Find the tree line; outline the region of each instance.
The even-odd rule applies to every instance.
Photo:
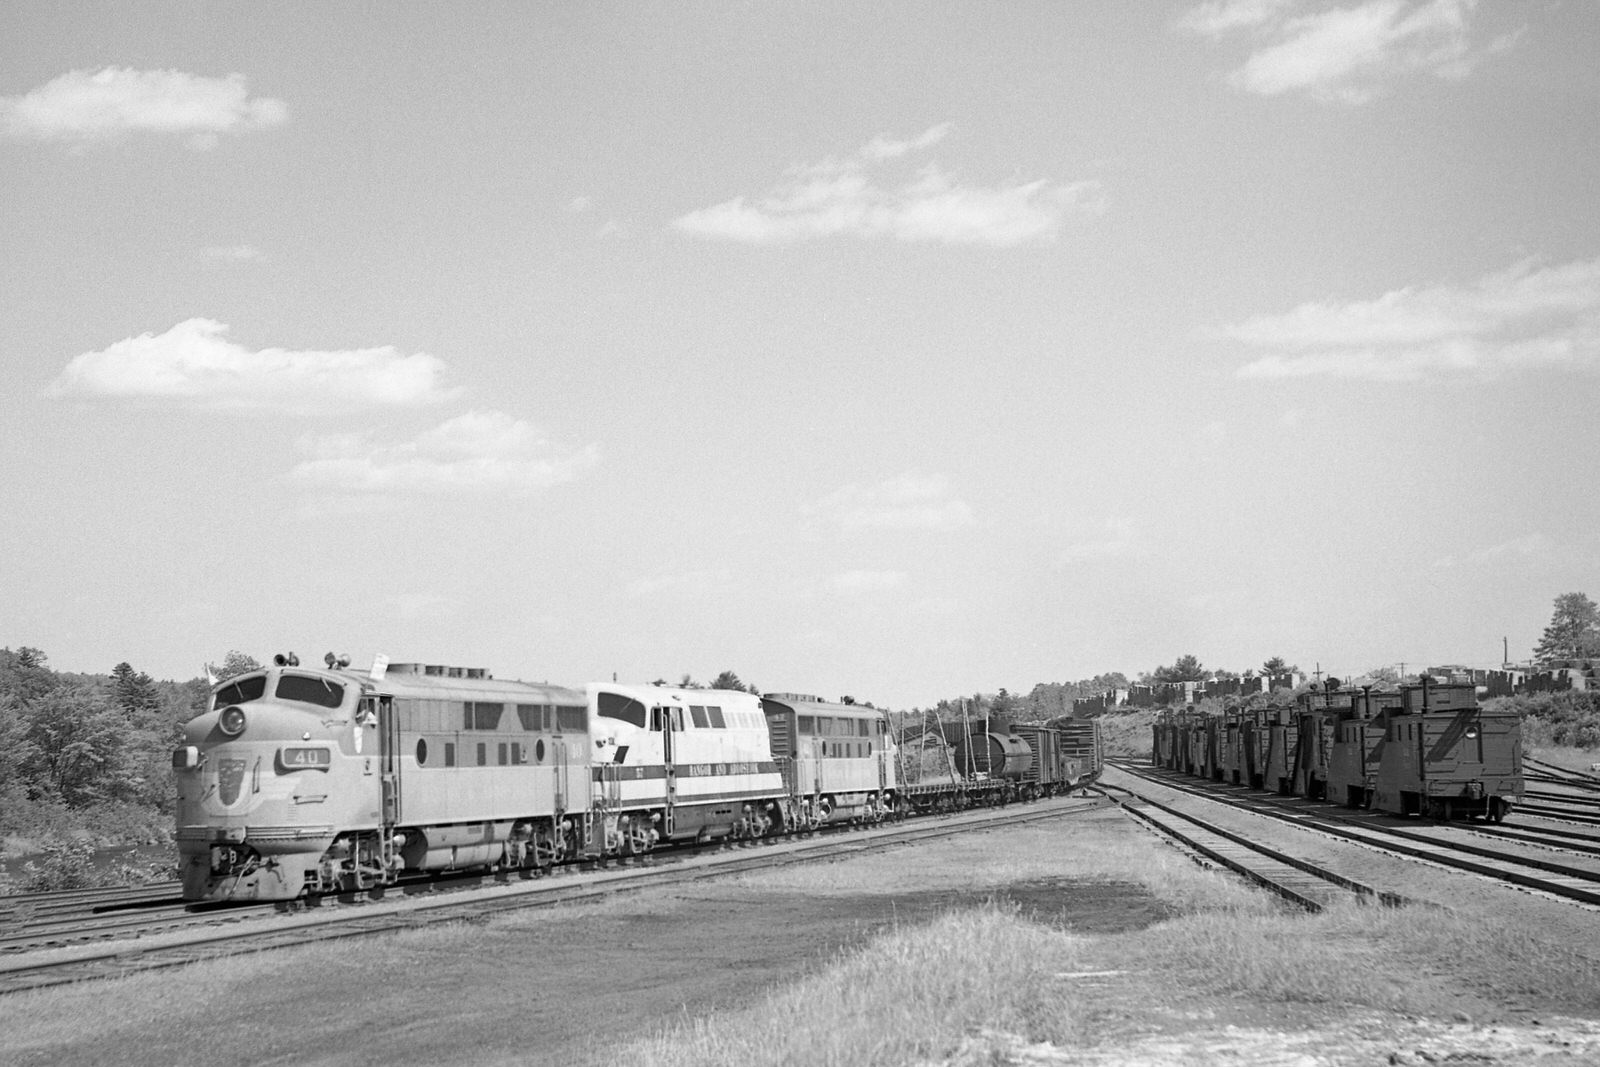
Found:
[[[199,678],[186,682],[157,681],[123,661],[106,676],[54,671],[43,650],[27,647],[0,649],[0,836],[38,841],[85,833],[99,842],[160,841],[170,836],[174,797],[169,755],[181,736],[181,724],[206,709],[209,685]]]

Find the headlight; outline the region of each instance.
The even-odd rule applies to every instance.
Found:
[[[218,726],[223,733],[232,737],[237,737],[244,731],[246,723],[246,716],[242,709],[235,705],[225,708],[221,713],[218,720]]]

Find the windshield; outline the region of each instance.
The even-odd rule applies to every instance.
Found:
[[[279,679],[275,692],[277,698],[329,708],[338,708],[343,702],[344,686],[318,677],[284,674]]]
[[[260,699],[265,693],[266,675],[257,675],[232,682],[215,691],[212,708],[220,708],[233,704],[240,704]]]

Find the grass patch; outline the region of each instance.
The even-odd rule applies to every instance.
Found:
[[[1422,908],[1386,909],[1349,903],[1313,916],[1287,913],[1247,920],[1217,912],[1189,916],[1126,937],[1120,951],[1129,966],[1181,975],[1196,988],[1274,1002],[1371,1008],[1428,1015],[1449,1014],[1475,998],[1490,1004],[1510,993],[1539,1002],[1580,1008],[1600,1004],[1600,958],[1549,938],[1533,923],[1512,915],[1491,916]]]
[[[1013,910],[989,904],[916,929],[899,930],[854,953],[842,957],[824,971],[777,992],[755,1009],[686,1020],[660,1036],[620,1050],[616,1061],[660,1067],[746,1067],[757,1064],[812,1065],[898,1065],[943,1055],[958,1045],[970,1029],[992,1027],[1059,1042],[1076,1040],[1070,995],[1055,973],[1077,969],[1082,941],[1064,932],[1023,920]]]

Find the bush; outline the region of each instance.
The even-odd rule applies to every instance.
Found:
[[[1578,691],[1527,694],[1498,698],[1486,702],[1486,707],[1515,710],[1522,719],[1525,745],[1590,749],[1600,747],[1600,692]]]
[[[94,847],[86,842],[56,842],[45,846],[43,863],[29,861],[23,865],[21,892],[46,892],[94,887],[98,883],[93,866]]]

